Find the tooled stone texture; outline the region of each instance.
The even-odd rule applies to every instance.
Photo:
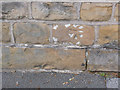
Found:
[[[3,47],[2,52],[3,53],[2,58],[2,68],[6,68],[21,69],[36,69],[38,67],[40,69],[57,69],[78,70],[84,70],[85,68],[85,50],[83,49],[78,49],[80,50],[75,49],[71,49],[67,50],[61,49],[45,48],[7,48]]]
[[[118,44],[118,25],[107,25],[103,26],[100,26],[99,30],[100,28],[99,32],[99,35],[98,44],[103,45],[107,43],[113,43],[115,40]]]
[[[41,23],[15,23],[14,26],[14,30],[15,42],[18,43],[22,43],[37,44],[48,44],[49,42],[49,38],[50,34],[49,27],[47,24]]]
[[[110,20],[112,13],[112,4],[110,3],[82,3],[80,14],[80,18],[85,21],[106,21]]]
[[[0,23],[0,25],[2,30],[0,30],[0,34],[1,34],[0,38],[0,42],[5,43],[10,43],[11,41],[10,26],[10,24],[8,23]]]
[[[57,25],[53,25],[53,38],[54,44],[63,44],[65,43],[77,45],[92,45],[94,42],[95,35],[94,34],[94,27],[85,25],[80,25],[66,24],[59,24]]]
[[[50,20],[70,20],[68,19],[72,20],[77,19],[77,13],[76,8],[75,8],[73,3],[52,3],[54,2],[50,3],[46,3],[34,2],[32,4],[32,17],[35,19]]]
[[[88,60],[87,63],[88,65],[87,66],[88,70],[93,71],[118,71],[118,67],[120,67],[119,63],[118,62],[118,50],[111,50],[113,49],[106,50],[92,49],[93,50],[88,50],[88,54],[87,59]]]
[[[28,16],[28,8],[27,3],[21,2],[3,2],[2,5],[2,18],[5,19],[21,19],[29,17]]]

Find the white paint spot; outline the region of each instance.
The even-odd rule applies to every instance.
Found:
[[[95,48],[97,48],[101,46],[97,44],[96,44],[92,46]]]
[[[53,36],[53,41],[56,42],[58,41],[58,39],[54,37]]]
[[[26,43],[25,46],[28,46]]]
[[[65,27],[67,28],[72,24],[66,24]]]
[[[41,45],[35,45],[33,46],[39,47],[43,46]]]
[[[18,80],[16,83],[16,86],[20,85],[19,84]]]
[[[58,25],[55,25],[53,28],[55,31],[58,27]]]
[[[83,33],[83,31],[78,31],[81,33]]]
[[[89,59],[88,62],[89,64]]]
[[[84,35],[80,35],[81,39],[83,36]]]
[[[85,27],[81,26],[80,25],[79,29],[83,29]]]
[[[80,73],[84,71],[79,71]]]
[[[74,25],[72,26],[76,28],[76,27],[80,25]]]
[[[75,36],[75,39],[77,39],[77,36]]]
[[[75,43],[78,45],[81,43],[79,42]]]
[[[74,34],[67,34],[72,38]]]
[[[115,18],[114,21],[117,21]]]
[[[88,56],[88,52],[86,52],[86,56]]]

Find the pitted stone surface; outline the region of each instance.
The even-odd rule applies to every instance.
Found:
[[[120,67],[119,63],[118,62],[118,50],[111,50],[113,49],[107,50],[102,50],[96,49],[92,49],[88,51],[87,61],[88,59],[87,63],[88,61],[87,65],[88,64],[87,66],[88,70],[95,71],[118,71],[118,67]]]
[[[106,21],[110,20],[112,13],[112,4],[110,3],[83,3],[82,5],[80,14],[80,18],[85,21]]]
[[[67,20],[71,19],[72,20],[77,19],[77,12],[76,8],[75,8],[73,3],[57,3],[51,2],[53,3],[47,3],[33,2],[32,5],[32,17],[35,19],[50,20]]]
[[[21,19],[29,17],[28,16],[28,8],[27,3],[21,2],[3,2],[2,5],[2,18],[5,19]]]
[[[79,25],[67,24],[63,25],[65,24],[59,24],[57,25],[53,25],[53,40],[54,44],[63,44],[65,43],[77,45],[92,45],[94,41],[95,36],[94,33],[94,27],[85,25]]]
[[[49,44],[49,38],[50,34],[49,27],[47,24],[41,23],[15,23],[14,26],[14,34],[16,43],[23,43],[38,44]]]
[[[83,49],[79,50],[75,49],[71,49],[67,50],[61,49],[43,48],[3,48],[2,51],[2,60],[3,58],[2,62],[3,68],[7,68],[22,69],[29,69],[33,68],[34,69],[38,68],[47,69],[59,69],[76,70],[84,70],[85,68],[85,50]]]

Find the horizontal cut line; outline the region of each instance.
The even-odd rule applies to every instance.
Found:
[[[36,70],[32,69],[2,69],[1,72],[5,71],[6,72],[15,71],[19,71],[24,73],[27,72],[50,72],[63,73],[68,73],[79,74],[83,72],[84,71],[76,70],[60,70],[52,69],[48,70],[44,69],[40,69]]]

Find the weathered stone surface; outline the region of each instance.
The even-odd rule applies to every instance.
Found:
[[[25,48],[27,49],[23,48],[3,48],[2,53],[2,58],[3,68],[7,68],[22,69],[29,69],[33,68],[36,69],[40,68],[45,69],[61,69],[78,70],[84,70],[85,68],[85,50],[81,49],[82,50],[72,49],[67,50],[61,49],[44,48],[39,49],[41,48]]]
[[[89,21],[106,21],[110,19],[112,12],[112,4],[110,3],[83,3],[81,8],[80,17],[82,20]]]
[[[14,34],[16,43],[24,43],[39,44],[48,44],[49,42],[49,34],[50,36],[49,26],[47,24],[41,23],[15,23],[14,28]]]
[[[81,45],[91,45],[93,44],[95,35],[94,34],[94,27],[85,25],[79,25],[65,24],[65,25],[60,24],[58,25],[54,25],[53,28],[53,40],[56,45],[57,43],[60,44],[66,43],[70,44]]]
[[[49,20],[70,20],[68,19],[72,20],[77,19],[77,13],[76,8],[75,8],[73,3],[45,3],[35,2],[33,3],[32,4],[32,15],[34,19],[38,19]]]
[[[10,28],[10,24],[8,23],[0,23],[1,29],[3,30],[0,30],[0,34],[1,34],[0,38],[0,42],[5,43],[10,43],[11,39],[10,33],[10,29],[8,28]]]
[[[87,58],[88,60],[88,65],[87,66],[88,70],[95,71],[118,71],[118,68],[120,65],[118,67],[118,51],[116,50],[111,50],[113,49],[107,50],[103,50],[95,49],[91,49],[93,50],[89,50]]]
[[[108,25],[106,26],[100,26],[99,35],[98,43],[101,45],[103,45],[107,43],[112,43],[113,42],[114,44],[114,41],[118,42],[118,28],[119,30],[118,25]]]
[[[22,19],[27,17],[28,15],[28,7],[26,3],[22,2],[3,2],[2,5],[2,18],[5,19]]]
[[[115,16],[114,16],[116,21],[118,21],[119,20],[120,22],[120,4],[119,2],[116,6],[115,11]]]

